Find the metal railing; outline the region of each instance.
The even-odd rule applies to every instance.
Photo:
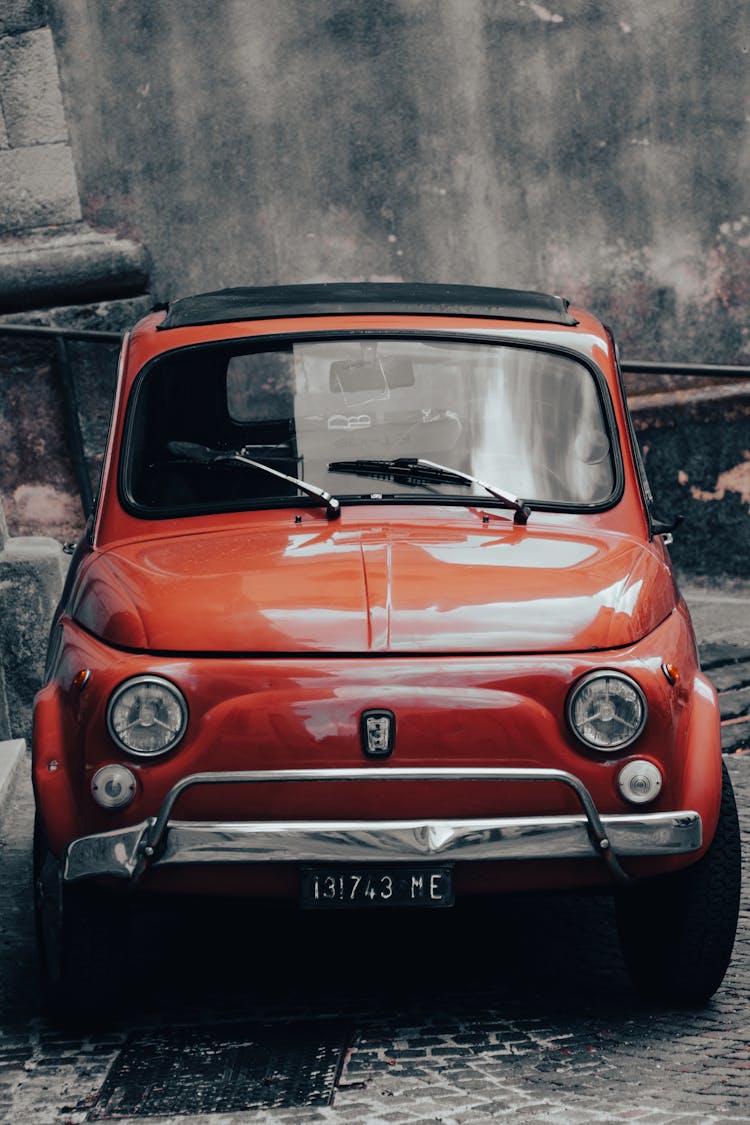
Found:
[[[62,402],[63,422],[67,449],[71,462],[81,503],[84,520],[88,519],[93,505],[93,490],[86,460],[76,390],[67,346],[70,341],[119,346],[122,339],[122,333],[42,326],[0,323],[0,336],[48,339],[53,343]]]
[[[620,365],[623,373],[633,375],[639,374],[650,375],[667,375],[750,379],[750,366],[741,365],[675,363],[648,361],[621,361]]]
[[[118,332],[6,323],[0,323],[0,336],[48,339],[54,344],[62,402],[66,442],[80,496],[84,519],[88,518],[93,504],[93,492],[87,466],[75,385],[67,345],[69,341],[105,345],[120,345],[123,334]],[[621,369],[625,375],[667,375],[709,377],[725,379],[750,379],[750,365],[669,363],[650,361],[621,361]]]

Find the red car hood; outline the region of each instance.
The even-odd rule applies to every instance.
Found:
[[[638,640],[665,618],[674,606],[674,585],[664,565],[645,543],[609,532],[509,526],[509,530],[426,527],[352,529],[327,525],[323,531],[288,533],[288,528],[202,533],[138,542],[90,555],[75,583],[68,611],[82,626],[116,647],[174,653],[432,653],[565,652],[625,646]]]

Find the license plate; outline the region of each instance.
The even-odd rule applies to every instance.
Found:
[[[454,902],[452,868],[446,865],[423,867],[318,867],[302,868],[300,904],[304,909],[340,909],[344,908],[367,909],[401,906],[442,907],[452,906]]]

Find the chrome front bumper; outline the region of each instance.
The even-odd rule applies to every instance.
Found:
[[[423,769],[384,767],[353,770],[305,770],[202,774],[187,776],[167,794],[158,816],[125,828],[76,839],[69,844],[64,854],[63,877],[67,882],[105,875],[137,881],[148,868],[189,864],[310,863],[371,863],[424,861],[601,858],[617,881],[626,878],[617,857],[680,855],[698,850],[702,842],[701,817],[694,811],[600,815],[587,789],[575,776],[564,771],[545,769],[443,768]],[[279,822],[196,822],[171,819],[176,801],[186,789],[201,785],[276,782],[388,781],[556,781],[574,791],[583,809],[580,815],[455,819],[350,820]]]

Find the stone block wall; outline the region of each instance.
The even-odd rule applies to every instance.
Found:
[[[135,241],[90,229],[82,220],[82,209],[62,94],[54,41],[42,0],[4,0],[0,7],[0,313],[116,298],[142,293],[148,286],[149,260],[142,246]]]
[[[38,0],[5,0],[0,20],[0,232],[81,221],[81,209],[70,141],[66,124],[54,46],[50,29],[45,23],[44,5]]]

